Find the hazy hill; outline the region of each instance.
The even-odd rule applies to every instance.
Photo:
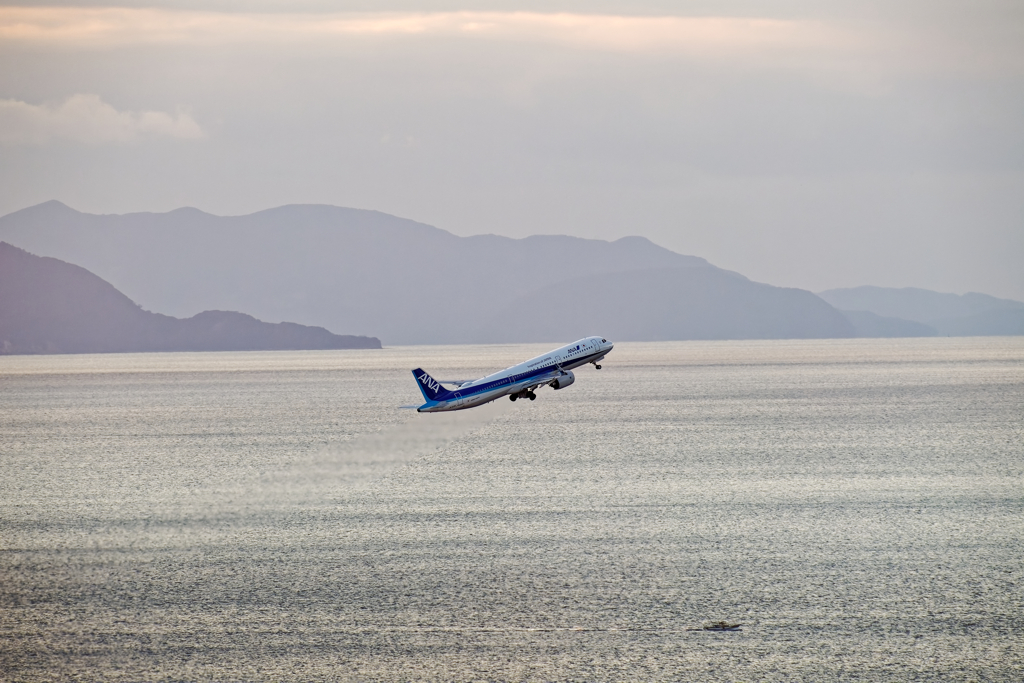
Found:
[[[561,236],[536,236],[518,240],[492,235],[460,237],[430,226],[376,212],[325,206],[285,206],[245,216],[219,218],[194,209],[107,216],[82,214],[58,202],[49,202],[0,218],[0,237],[33,251],[75,262],[99,274],[147,308],[184,316],[209,308],[245,310],[264,320],[289,320],[331,328],[374,333],[389,343],[455,343],[533,339],[559,340],[597,333],[624,339],[656,339],[851,336],[852,328],[812,293],[760,285],[710,265],[704,259],[677,254],[637,236],[610,242]]]
[[[662,268],[582,277],[542,288],[511,303],[495,312],[479,332],[479,341],[538,341],[570,338],[581,329],[593,329],[615,340],[828,338],[856,336],[854,328],[841,313],[810,292],[755,283],[722,270],[710,268]],[[525,326],[514,321],[530,321]]]
[[[837,308],[849,311],[866,311],[876,315],[916,322],[929,326],[939,334],[957,336],[1024,335],[1024,303],[977,293],[959,295],[914,288],[890,288],[863,286],[854,288],[827,290],[818,295]]]
[[[147,213],[107,216],[83,214],[53,201],[0,218],[0,238],[32,251],[77,263],[106,279],[147,308],[185,317],[205,308],[245,310],[264,320],[286,320],[374,334],[391,343],[437,343],[466,341],[477,315],[545,285],[590,273],[672,266],[711,268],[703,259],[676,254],[641,238],[627,238],[613,243],[559,236],[540,236],[517,240],[491,235],[461,238],[431,226],[377,212],[326,206],[287,206],[238,217],[216,217],[191,208],[160,214]]]
[[[111,285],[85,269],[56,259],[39,257],[0,241],[0,353],[89,353],[112,352],[380,348],[380,341],[374,338],[335,335],[324,329],[288,323],[270,324],[241,313],[221,311],[206,311],[184,320],[145,311]]]
[[[932,326],[913,321],[897,318],[881,316],[868,311],[856,310],[841,310],[841,312],[853,326],[857,337],[874,338],[919,337],[929,337],[937,335],[937,331]]]

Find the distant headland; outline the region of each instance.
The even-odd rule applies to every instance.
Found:
[[[276,324],[264,322],[243,313],[224,311],[205,311],[185,320],[144,310],[109,283],[83,268],[54,258],[39,257],[0,241],[0,354],[106,353],[110,352],[294,350],[334,349],[378,349],[382,346],[378,338],[334,334],[323,328],[284,322]]]

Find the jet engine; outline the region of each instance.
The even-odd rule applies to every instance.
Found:
[[[551,382],[550,385],[556,390],[567,387],[574,383],[575,377],[571,371],[566,371],[565,373]]]

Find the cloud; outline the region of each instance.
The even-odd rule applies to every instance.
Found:
[[[479,37],[495,40],[528,40],[569,44],[584,48],[634,52],[658,50],[680,50],[686,52],[744,48],[808,48],[845,43],[847,39],[819,22],[757,18],[654,16],[631,16],[561,13],[515,12],[408,12],[275,14],[178,11],[153,8],[57,8],[1,7],[0,12],[0,40],[91,44],[216,41],[304,40],[317,36],[415,36],[419,35]]]
[[[969,34],[939,22],[916,24],[761,16],[639,16],[558,12],[504,11],[352,12],[229,12],[180,9],[111,7],[0,7],[0,43],[110,49],[114,46],[187,44],[194,45],[256,44],[264,46],[352,43],[356,41],[431,38],[446,41],[559,45],[582,51],[659,55],[701,60],[725,60],[760,69],[773,67],[808,72],[833,72],[871,81],[877,74],[894,72],[961,73],[1024,72],[1024,51],[1019,49],[1020,29],[988,30],[982,35]]]
[[[8,145],[27,144],[42,144],[58,138],[88,144],[127,143],[145,136],[160,136],[184,139],[201,138],[205,134],[188,112],[180,109],[173,115],[164,112],[150,111],[135,112],[119,111],[95,94],[75,94],[58,106],[36,105],[13,99],[0,99],[0,144]]]

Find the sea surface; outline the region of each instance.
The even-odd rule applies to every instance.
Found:
[[[1024,670],[1024,337],[875,340],[620,343],[598,371],[587,365],[569,389],[539,389],[537,401],[502,401],[462,413],[426,415],[398,408],[421,400],[409,368],[422,366],[439,379],[472,378],[546,351],[550,345],[411,347],[353,351],[0,357],[0,679],[7,681],[75,680],[602,681],[1021,681]],[[738,633],[692,631],[719,619],[744,624]]]

